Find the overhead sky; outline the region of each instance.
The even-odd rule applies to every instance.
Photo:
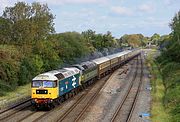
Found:
[[[140,33],[146,36],[151,36],[155,33],[158,33],[162,35],[171,33],[171,30],[169,24],[174,16],[180,9],[180,0],[37,0],[35,2],[47,3],[52,13],[56,16],[55,23],[55,28],[57,33],[69,31],[74,31],[81,32],[86,30],[91,29],[99,33],[106,33],[107,31],[111,31],[113,36],[117,38],[125,34],[135,34]],[[9,6],[13,6],[17,1],[17,0],[6,0],[1,0],[0,9],[0,13],[2,14],[4,7]],[[23,0],[24,2],[31,3],[36,0]],[[23,1],[22,0],[18,0],[19,1]]]

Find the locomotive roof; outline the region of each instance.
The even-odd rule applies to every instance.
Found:
[[[97,65],[95,63],[90,61],[85,61],[87,62],[82,62],[80,65],[85,69],[93,68]]]
[[[44,73],[39,75],[32,79],[35,80],[57,80],[66,78],[74,75],[79,73],[80,70],[74,67],[70,68],[66,68],[57,70],[55,70],[47,72]]]
[[[74,67],[75,67],[81,70],[83,70],[85,69],[81,66],[83,65],[77,64],[71,66]]]

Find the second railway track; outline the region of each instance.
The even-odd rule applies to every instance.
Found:
[[[140,57],[140,62],[138,61],[139,62],[138,65],[140,65],[136,71],[136,72],[127,91],[118,107],[117,108],[114,114],[111,119],[111,122],[129,122],[130,120],[137,101],[141,86],[142,82],[143,72],[143,67],[142,60]]]
[[[83,91],[80,95],[76,96],[75,97],[73,100],[69,101],[71,105],[68,105],[68,103],[66,103],[63,105],[54,109],[51,111],[41,116],[34,120],[34,122],[37,121],[54,121],[59,122],[64,121],[62,122],[74,121],[78,121],[80,120],[82,116],[90,106],[95,99],[97,98],[99,93],[105,84],[111,76],[111,74],[109,74],[109,75],[103,78],[93,85],[93,87],[91,86],[92,87],[88,90]],[[126,69],[122,71],[118,74],[122,74],[127,71],[126,70]]]
[[[87,91],[85,92],[87,93],[79,93],[82,95],[75,97],[76,101],[74,101],[72,105],[68,107],[69,108],[64,111],[63,108],[64,107],[66,106],[63,106],[60,108],[59,109],[57,108],[51,111],[51,113],[47,113],[48,115],[51,114],[57,113],[59,114],[55,117],[50,119],[52,120],[51,121],[61,122],[62,121],[75,121],[78,116],[81,115],[93,100],[94,99],[95,99],[99,92],[102,88],[108,79],[110,78],[111,74],[109,74],[109,75],[105,77],[100,80],[92,87]],[[45,115],[46,116],[42,116],[35,120],[33,121],[41,121],[48,120],[49,117]],[[58,110],[61,109],[61,111]]]
[[[95,89],[93,90],[95,91],[89,91],[86,96],[85,95],[83,99],[79,99],[81,100],[76,102],[79,102],[74,106],[71,107],[69,111],[66,111],[68,112],[63,115],[65,116],[63,116],[59,118],[58,118],[57,122],[68,121],[78,121],[79,119],[83,114],[89,106],[94,100],[98,95],[100,91],[103,87],[110,77],[112,75],[110,75],[106,76],[104,79],[103,77],[103,82],[101,82],[101,84]],[[72,112],[73,111],[75,112]]]
[[[5,121],[7,121],[6,122],[10,120],[11,121],[54,121],[59,122],[64,121],[62,122],[69,121],[81,121],[88,109],[95,100],[98,97],[99,93],[105,84],[107,80],[111,77],[111,74],[108,75],[100,80],[94,85],[81,92],[73,98],[71,100],[71,98],[65,102],[60,106],[58,106],[50,111],[32,111],[30,107],[30,106],[25,107],[20,109],[15,112],[9,112],[9,114],[4,114],[7,113],[8,113],[9,110],[5,111],[1,115],[3,114],[7,116],[0,116],[0,120]],[[120,73],[120,74],[127,71],[124,70],[124,71]],[[116,116],[115,119],[112,121],[116,120]],[[115,73],[117,71],[116,69]],[[12,111],[11,109],[10,111]],[[15,118],[17,119],[14,119]]]
[[[4,110],[0,112],[0,121],[5,121],[9,120],[9,119],[14,117],[17,113],[21,112],[27,108],[29,108],[31,106],[31,102],[30,104],[31,99],[28,99],[15,105]]]

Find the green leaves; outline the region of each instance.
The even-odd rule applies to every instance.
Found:
[[[18,85],[23,85],[31,81],[33,77],[34,77],[38,74],[39,74],[44,70],[43,67],[43,62],[42,58],[38,55],[32,55],[28,57],[26,57],[24,58],[21,63],[20,67],[19,76],[18,74],[19,78]]]
[[[10,42],[11,38],[12,23],[10,20],[2,18],[1,16],[0,18],[0,43],[2,44],[6,44]]]
[[[61,64],[62,63],[61,59],[58,54],[58,50],[56,50],[54,42],[50,40],[49,41],[47,40],[45,41],[40,41],[36,42],[36,43],[33,49],[33,53],[40,56],[43,61],[43,67],[44,71],[52,70],[53,69],[58,68]]]
[[[73,62],[75,58],[79,58],[89,53],[90,49],[88,46],[88,45],[85,41],[84,37],[80,34],[76,32],[68,32],[64,33],[52,35],[51,37],[48,38],[54,41],[53,42],[54,47],[52,48],[56,49],[55,51],[57,52],[58,56],[62,59],[64,63],[71,63],[69,64],[73,63]]]
[[[166,88],[166,94],[164,99],[166,107],[168,107],[169,108],[172,115],[172,121],[177,122],[175,121],[180,121],[180,94],[179,96],[180,92],[180,10],[174,17],[170,25],[171,29],[172,29],[172,33],[168,36],[163,37],[161,45],[164,43],[164,47],[161,54],[162,54],[157,60],[160,64],[160,66],[164,82],[164,84]]]
[[[88,46],[94,47],[94,49],[98,49],[96,50],[101,51],[105,48],[114,48],[119,47],[119,44],[116,39],[115,40],[110,31],[107,31],[107,33],[103,35],[104,34],[96,34],[95,31],[89,30],[82,32],[82,36],[86,39],[86,42],[90,45]],[[93,51],[93,48],[91,48],[92,50]]]
[[[48,35],[52,33],[54,33],[54,25],[53,21],[54,17],[52,13],[50,13],[50,9],[48,8],[47,4],[33,3],[30,5],[24,2],[17,2],[14,7],[6,7],[4,13],[3,11],[3,15],[0,20],[2,21],[2,20],[4,21],[0,23],[1,24],[5,26],[0,27],[1,31],[7,24],[10,25],[6,27],[7,32],[6,30],[4,33],[0,33],[0,36],[4,36],[9,39],[12,41],[10,42],[14,42],[19,45],[22,45],[26,43],[30,44],[43,39],[47,38]],[[8,37],[5,36],[9,35],[8,36]]]
[[[141,34],[134,34],[128,35],[127,34],[123,35],[120,39],[120,42],[125,46],[130,46],[136,48],[141,46],[145,46],[145,44],[146,38]]]
[[[4,45],[0,45],[0,60],[1,58],[0,63],[0,76],[1,84],[12,85],[12,89],[13,89],[17,86],[17,82],[18,80],[17,76],[19,69],[19,62],[22,57],[22,56],[18,50],[15,46]]]

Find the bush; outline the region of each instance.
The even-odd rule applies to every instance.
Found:
[[[4,94],[8,91],[14,90],[12,88],[12,87],[1,80],[0,81],[0,96],[6,95]]]
[[[161,71],[163,77],[164,87],[165,85],[165,90],[164,105],[165,105],[167,109],[169,109],[172,116],[172,121],[176,122],[180,121],[180,109],[179,105],[180,101],[180,94],[179,96],[180,92],[180,64],[176,62],[168,61],[170,62],[162,63],[164,64],[162,65],[160,65]],[[162,59],[164,58],[162,57],[161,57]],[[159,61],[161,64],[162,64],[161,62]],[[163,62],[163,60],[161,61]]]
[[[43,63],[42,58],[38,55],[34,55],[24,58],[22,62],[20,67],[19,78],[18,85],[23,85],[31,81],[32,78],[43,71]]]
[[[178,103],[178,104],[174,106],[174,107],[171,111],[171,112],[173,116],[173,120],[171,121],[176,122],[180,122],[180,103]]]
[[[11,90],[12,89],[16,88],[18,79],[19,65],[20,60],[18,59],[21,59],[22,55],[21,54],[15,46],[7,45],[0,45],[0,73],[1,85],[4,84],[3,87],[4,85],[7,86],[11,86]]]

